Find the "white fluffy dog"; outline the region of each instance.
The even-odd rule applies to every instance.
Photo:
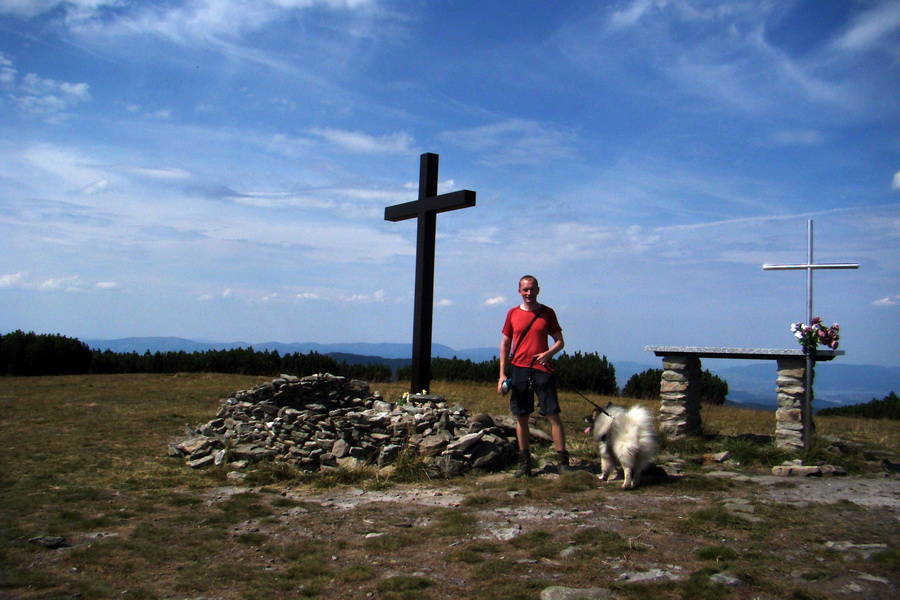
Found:
[[[617,479],[617,465],[621,465],[624,472],[623,489],[631,489],[638,486],[642,471],[650,464],[658,449],[657,438],[650,413],[640,405],[627,409],[609,404],[602,409],[597,408],[587,420],[593,424],[588,430],[597,441],[602,461],[602,471],[598,479],[611,481]]]

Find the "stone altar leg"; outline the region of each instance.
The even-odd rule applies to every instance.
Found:
[[[777,401],[775,441],[777,447],[803,451],[803,413],[805,393],[805,379],[806,361],[805,357],[784,357],[777,360]],[[813,424],[812,430],[807,434],[812,435],[815,429]]]
[[[660,431],[672,439],[678,439],[700,430],[701,426],[700,405],[701,366],[700,359],[694,356],[676,355],[662,357],[663,367],[660,392]]]

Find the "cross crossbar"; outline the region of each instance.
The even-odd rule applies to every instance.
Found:
[[[385,212],[385,220],[395,222],[401,221],[417,217],[424,213],[440,213],[475,206],[476,202],[476,192],[468,190],[462,190],[437,196],[386,207]]]
[[[816,269],[856,269],[860,266],[855,263],[825,263],[823,264],[794,264],[772,265],[767,264],[763,265],[763,270],[793,270]]]

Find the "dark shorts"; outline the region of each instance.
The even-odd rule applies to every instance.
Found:
[[[556,378],[554,374],[526,367],[512,366],[512,388],[510,398],[510,409],[512,414],[517,417],[531,414],[534,410],[534,398],[536,392],[539,402],[539,414],[543,416],[559,414],[561,410],[558,402]],[[530,375],[532,379],[532,385],[528,385]]]

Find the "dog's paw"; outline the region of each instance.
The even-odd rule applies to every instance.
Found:
[[[627,490],[634,489],[634,485],[633,482],[627,481],[623,483],[622,488],[623,490]]]

